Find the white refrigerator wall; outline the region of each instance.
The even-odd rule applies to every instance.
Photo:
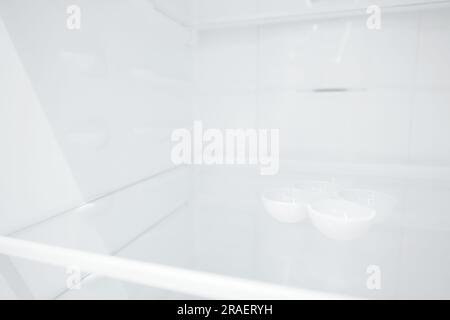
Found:
[[[232,128],[280,128],[280,145],[281,161],[293,160],[298,162],[307,161],[435,166],[450,166],[450,149],[447,142],[450,132],[450,70],[447,61],[450,54],[448,35],[450,28],[450,9],[411,12],[382,14],[382,30],[369,30],[366,26],[367,16],[237,27],[204,29],[199,32],[199,44],[196,57],[197,75],[197,118],[202,119],[207,127]]]

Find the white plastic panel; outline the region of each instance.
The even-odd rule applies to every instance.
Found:
[[[450,16],[449,9],[427,11],[384,13],[381,31],[367,30],[365,17],[344,18],[329,20],[284,23],[269,25],[200,31],[197,59],[198,91],[197,106],[199,117],[210,123],[210,127],[252,127],[281,129],[280,146],[281,157],[295,161],[324,161],[362,163],[433,165],[448,166],[448,105],[446,84],[449,77],[441,57],[447,56],[443,38],[448,32],[443,16]],[[344,91],[333,92],[333,88]]]
[[[39,4],[34,1],[2,1],[0,6],[2,18],[10,39],[16,49],[16,55],[25,70],[29,82],[40,104],[40,110],[46,117],[47,125],[53,134],[82,195],[86,200],[110,191],[173,166],[170,159],[170,136],[172,129],[191,123],[191,91],[192,69],[191,48],[188,44],[190,37],[190,32],[157,12],[149,2],[142,0],[126,2],[110,1],[107,5],[101,2],[82,1],[78,4],[81,11],[81,29],[73,31],[66,28],[66,9],[70,1],[43,1]]]

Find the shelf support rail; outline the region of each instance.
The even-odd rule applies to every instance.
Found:
[[[298,300],[325,299],[339,300],[344,299],[350,299],[350,297],[287,287],[279,285],[271,284],[208,273],[122,258],[43,244],[30,241],[0,236],[0,253],[8,256],[22,258],[38,262],[61,267],[76,266],[83,271],[119,280],[182,293],[199,297],[214,299],[275,299],[294,299]]]

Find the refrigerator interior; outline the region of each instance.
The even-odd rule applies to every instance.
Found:
[[[301,1],[285,0],[41,0],[0,0],[0,299],[157,299],[251,297],[258,290],[286,297],[338,297],[386,299],[450,298],[450,1],[385,0],[377,2],[381,9],[381,29],[373,30],[367,26],[369,0],[332,0]],[[283,223],[271,217],[263,205],[262,194],[271,188],[289,188],[300,181],[325,181],[331,181],[342,190],[371,190],[393,198],[396,206],[384,220],[371,226],[370,230],[353,241],[338,241],[327,238],[308,220],[297,223]],[[204,129],[279,129],[279,169],[276,175],[262,175],[258,165],[177,165],[171,160],[173,130],[192,127],[200,120]],[[171,281],[128,281],[120,276],[87,271],[71,262],[70,255],[93,254],[87,265],[107,256],[164,267],[178,276]],[[67,27],[68,7],[75,4],[80,8],[81,29],[73,30]],[[34,244],[48,245],[59,259],[42,258]],[[381,275],[380,287],[373,288],[368,284],[374,269]],[[76,289],[68,284],[78,271],[82,281]]]

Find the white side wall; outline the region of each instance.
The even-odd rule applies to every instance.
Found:
[[[67,9],[74,1],[46,0],[0,1],[0,233],[28,240],[110,254],[121,254],[124,247],[186,202],[189,196],[189,172],[184,168],[175,169],[170,157],[172,129],[192,124],[191,114],[192,60],[189,30],[175,23],[154,9],[149,0],[75,1],[81,10],[81,30],[70,30],[66,27]],[[17,259],[0,260],[0,298],[24,298],[23,293],[38,298],[52,298],[66,290],[66,270]],[[61,215],[60,213],[85,203],[89,204]],[[135,259],[145,258],[134,254]]]

